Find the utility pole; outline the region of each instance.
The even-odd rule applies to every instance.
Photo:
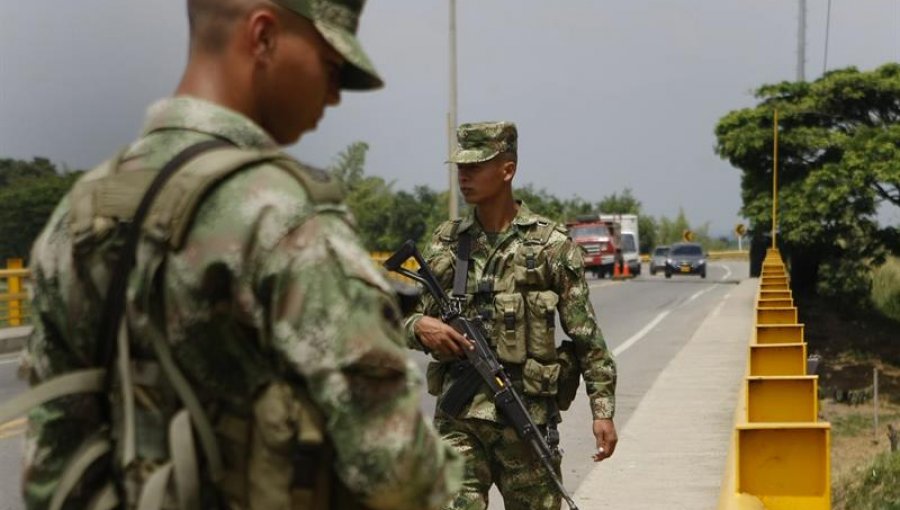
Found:
[[[826,25],[825,36],[824,52],[823,65],[823,75],[827,70],[828,56],[829,42],[830,30],[831,10],[832,0],[828,0],[827,7]]]
[[[799,0],[798,33],[797,60],[797,75],[796,79],[799,83],[805,81],[805,71],[806,35],[806,16],[807,12],[806,5],[806,0]]]
[[[457,144],[456,130],[457,122],[457,49],[456,26],[456,0],[449,0],[449,111],[447,117],[448,145],[448,192],[449,202],[448,206],[449,216],[451,220],[459,217],[457,193],[457,164],[449,162]]]
[[[773,119],[773,179],[772,222],[771,232],[772,242],[771,249],[777,249],[777,239],[776,241],[777,232],[778,192],[778,110],[775,108]]]

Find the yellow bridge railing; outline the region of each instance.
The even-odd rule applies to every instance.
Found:
[[[0,269],[0,327],[14,327],[23,325],[28,321],[29,315],[28,297],[25,287],[24,281],[30,277],[29,271],[25,269],[22,258],[7,259],[6,269]]]
[[[736,413],[734,433],[719,504],[719,510],[827,510],[831,508],[830,491],[830,423],[818,421],[818,376],[807,374],[807,346],[804,340],[804,324],[799,324],[784,265],[777,250],[769,250],[763,264],[759,293],[756,302],[756,322],[749,349],[747,372]]]
[[[30,310],[28,296],[25,286],[26,281],[30,279],[30,271],[25,267],[22,258],[7,259],[6,269],[0,269],[0,328],[7,327],[15,327],[25,325],[30,322]],[[379,266],[392,254],[388,252],[374,252],[369,255]],[[418,270],[418,264],[411,259],[405,263],[404,267],[413,271]],[[401,276],[391,273],[390,276],[406,280]]]

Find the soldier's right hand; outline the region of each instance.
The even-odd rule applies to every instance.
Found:
[[[474,350],[474,343],[451,327],[440,320],[426,315],[416,322],[414,329],[419,340],[425,348],[434,353],[437,358],[457,357],[461,358],[465,356],[463,349]]]

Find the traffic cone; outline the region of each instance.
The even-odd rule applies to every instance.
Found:
[[[622,277],[625,278],[630,278],[633,276],[630,272],[629,265],[623,261],[622,265],[623,265]]]
[[[613,278],[615,279],[621,277],[620,268],[620,266],[618,262],[614,262]]]

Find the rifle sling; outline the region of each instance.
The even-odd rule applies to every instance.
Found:
[[[456,265],[454,275],[454,282],[452,292],[454,298],[464,299],[467,292],[467,281],[469,264],[471,252],[471,236],[467,230],[459,234],[457,246],[456,259]]]

